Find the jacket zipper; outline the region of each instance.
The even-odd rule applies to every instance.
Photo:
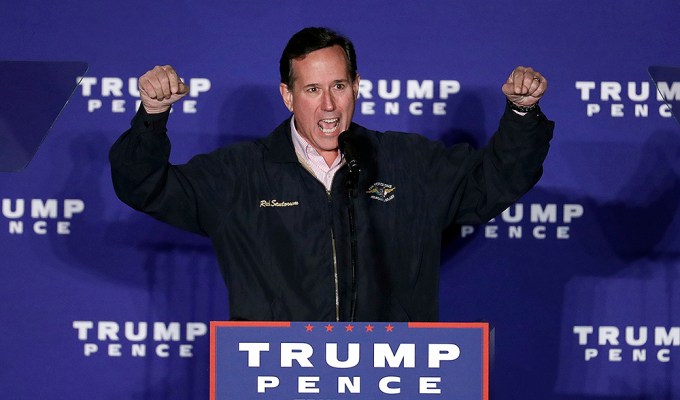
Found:
[[[328,203],[330,220],[331,220],[330,236],[332,248],[332,262],[333,266],[334,288],[335,311],[336,317],[336,322],[340,322],[340,307],[339,284],[336,244],[332,225],[332,194],[330,190],[326,190],[324,185],[316,177],[313,173],[303,166],[300,166],[308,172],[324,189],[326,192]],[[337,171],[331,182],[331,188],[337,174]]]
[[[337,264],[336,249],[334,235],[331,229],[331,240],[333,255],[333,264],[334,278],[335,300],[336,322],[340,322],[339,288],[338,275]]]
[[[340,322],[340,310],[339,287],[338,270],[337,263],[337,259],[336,246],[333,229],[331,228],[330,235],[331,233],[332,256],[333,268],[334,284],[335,302],[336,322]],[[332,196],[330,191],[326,191],[327,196],[330,209],[332,201]]]

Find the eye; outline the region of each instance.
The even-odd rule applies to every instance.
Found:
[[[337,83],[335,86],[336,89],[339,90],[343,90],[346,86],[346,84],[342,83]]]
[[[316,87],[311,87],[306,89],[306,91],[309,93],[314,93],[318,92],[319,89]]]

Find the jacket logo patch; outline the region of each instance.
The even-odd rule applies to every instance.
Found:
[[[267,207],[291,207],[298,206],[300,202],[296,201],[281,201],[274,199],[270,200],[261,200],[259,206],[260,208]]]
[[[393,200],[395,196],[394,192],[397,188],[392,185],[380,182],[376,182],[365,192],[369,194],[371,199],[374,199],[379,201],[386,202]]]

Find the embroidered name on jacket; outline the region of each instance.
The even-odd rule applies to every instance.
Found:
[[[271,199],[273,200],[261,200],[260,203],[260,208],[267,207],[289,207],[298,206],[300,202],[296,201],[279,201],[275,199]]]
[[[394,192],[397,188],[392,185],[380,182],[375,182],[365,193],[369,194],[371,199],[374,199],[379,201],[386,202],[393,200],[395,196]]]

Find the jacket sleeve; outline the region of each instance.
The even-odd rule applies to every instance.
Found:
[[[147,114],[142,106],[132,121],[131,126],[114,144],[109,153],[109,158],[114,189],[119,199],[131,207],[179,228],[207,236],[209,229],[209,220],[214,220],[209,205],[212,194],[212,182],[221,177],[218,156],[212,155],[195,156],[189,163],[175,166],[168,162],[171,148],[166,128],[169,112],[158,114]],[[228,186],[228,181],[223,181],[222,186]],[[213,177],[208,176],[212,171]]]
[[[479,150],[472,149],[469,145],[460,145],[440,150],[445,154],[432,158],[437,161],[431,172],[435,180],[435,186],[440,188],[439,199],[445,206],[443,219],[446,227],[452,223],[484,223],[495,217],[516,201],[536,184],[542,175],[544,161],[546,157],[553,134],[554,125],[538,108],[522,117],[507,107],[499,123],[499,128],[485,147]]]

